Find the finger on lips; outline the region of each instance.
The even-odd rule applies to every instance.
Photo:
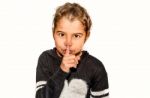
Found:
[[[63,59],[66,59],[68,64],[67,65],[68,67],[72,67],[76,68],[78,63],[79,63],[80,58],[81,54],[81,53],[76,56],[71,54],[70,53],[70,47],[68,46],[66,47],[65,56],[64,54],[65,58]]]
[[[70,47],[68,46],[67,45],[65,55],[67,55],[67,57],[70,53]]]

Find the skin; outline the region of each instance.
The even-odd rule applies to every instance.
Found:
[[[53,33],[54,40],[58,55],[60,56],[62,55],[63,57],[60,67],[64,72],[69,72],[71,67],[72,67],[76,68],[78,63],[80,59],[80,57],[82,54],[82,49],[85,42],[88,37],[86,34],[88,34],[84,31],[84,27],[80,21],[76,19],[76,20],[71,21],[64,17],[62,18],[58,21],[58,22],[56,27]]]

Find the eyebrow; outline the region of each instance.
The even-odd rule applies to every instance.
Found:
[[[62,32],[63,33],[67,33],[63,31],[56,31],[57,33]],[[72,33],[75,34],[83,35],[83,33]]]
[[[83,33],[72,33],[75,34],[83,35]]]
[[[56,31],[57,33],[60,32],[64,33],[66,32],[60,31]]]

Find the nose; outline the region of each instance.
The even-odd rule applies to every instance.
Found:
[[[65,42],[65,46],[71,46],[72,44],[72,38],[69,36],[67,36]]]

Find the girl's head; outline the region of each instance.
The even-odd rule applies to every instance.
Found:
[[[91,20],[86,10],[78,4],[74,3],[66,3],[63,5],[58,7],[55,14],[53,22],[53,35],[55,43],[56,48],[58,52],[62,55],[64,55],[66,51],[67,47],[69,47],[70,54],[78,54],[81,50],[82,52],[82,48],[85,42],[89,36],[90,35],[91,21]]]
[[[54,32],[57,26],[57,24],[59,21],[61,19],[65,17],[66,18],[70,21],[79,20],[82,24],[84,26],[84,30],[85,30],[87,36],[91,35],[90,34],[90,31],[92,23],[90,17],[87,12],[86,9],[79,5],[80,4],[74,3],[66,3],[63,5],[58,7],[54,16],[53,25],[53,32]]]

